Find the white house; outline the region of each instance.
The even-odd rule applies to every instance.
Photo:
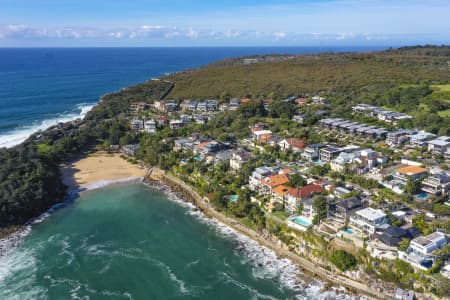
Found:
[[[447,239],[445,234],[441,232],[435,232],[426,236],[420,236],[411,240],[410,244],[406,252],[399,252],[399,258],[403,259],[419,269],[429,269],[433,264],[435,258],[432,254],[433,251],[441,249],[444,246],[448,244]]]
[[[430,151],[434,153],[438,153],[442,154],[446,152],[450,147],[450,137],[444,136],[442,136],[438,138],[433,140],[428,141],[428,151]]]
[[[148,120],[146,120],[144,124],[144,129],[146,133],[152,134],[156,132],[156,122],[152,119]]]
[[[377,230],[377,229],[382,227],[388,222],[387,215],[383,211],[379,209],[374,209],[369,207],[361,210],[356,211],[354,215],[350,217],[349,227],[354,230],[363,235],[367,234],[372,236]]]

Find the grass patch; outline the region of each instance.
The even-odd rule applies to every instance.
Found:
[[[43,143],[39,144],[37,146],[38,153],[42,154],[46,154],[50,152],[51,152],[52,148],[50,145]]]
[[[277,212],[273,212],[272,215],[277,217],[283,220],[287,219],[291,214],[285,211],[275,211]]]
[[[450,84],[443,84],[441,85],[433,85],[429,86],[435,91],[440,92],[450,92]]]
[[[439,116],[444,117],[450,117],[450,109],[448,109],[446,110],[440,111],[438,112]]]

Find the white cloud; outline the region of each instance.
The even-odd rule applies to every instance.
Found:
[[[0,25],[0,42],[5,39],[12,40],[22,40],[24,41],[33,39],[47,40],[45,39],[60,40],[68,39],[77,40],[89,40],[93,42],[101,42],[106,40],[115,41],[125,41],[130,40],[142,42],[158,42],[177,43],[181,44],[191,40],[206,44],[223,43],[245,44],[254,43],[264,44],[277,43],[293,44],[318,43],[351,43],[355,44],[362,43],[388,43],[396,40],[400,37],[408,39],[409,38],[417,37],[417,35],[402,35],[400,34],[392,35],[362,32],[349,32],[323,33],[313,32],[309,33],[290,31],[282,31],[278,30],[270,31],[226,29],[228,30],[208,29],[202,29],[191,27],[186,28],[176,27],[169,27],[158,25],[143,25],[132,28],[114,28],[108,29],[92,27],[67,26],[61,27],[35,27],[23,24],[7,24],[5,25]]]

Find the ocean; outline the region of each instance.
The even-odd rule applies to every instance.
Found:
[[[330,48],[306,47],[227,47],[223,48],[47,48],[28,49],[0,48],[0,147],[11,147],[23,141],[32,133],[60,122],[81,118],[96,104],[101,95],[118,90],[124,87],[172,72],[198,67],[223,58],[260,54],[287,54],[316,53],[322,51],[366,51],[381,48],[347,47]]]
[[[179,200],[174,196],[139,183],[115,185],[87,192],[64,208],[42,218],[22,233],[18,245],[7,248],[0,258],[0,299],[221,299],[336,299],[338,293],[332,292],[320,293],[322,283],[318,281],[304,282],[299,269],[286,259],[279,259],[271,250],[261,247],[255,242],[229,228],[203,216],[190,205]],[[340,300],[349,298],[338,292]]]

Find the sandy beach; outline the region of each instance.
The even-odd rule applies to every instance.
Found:
[[[95,186],[101,186],[113,182],[117,182],[141,178],[145,176],[147,169],[136,164],[132,164],[120,157],[120,154],[95,153],[81,159],[65,165],[62,168],[63,181],[71,190],[88,189]]]

